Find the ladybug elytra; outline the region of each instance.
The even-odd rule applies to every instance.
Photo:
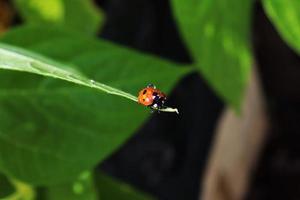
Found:
[[[160,109],[165,108],[166,95],[156,88],[153,84],[149,84],[148,86],[140,91],[138,97],[138,103],[142,104],[142,105],[150,107],[152,109]]]

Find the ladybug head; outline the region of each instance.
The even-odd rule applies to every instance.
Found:
[[[156,89],[156,86],[153,84],[151,83],[147,85],[147,88],[151,88]]]

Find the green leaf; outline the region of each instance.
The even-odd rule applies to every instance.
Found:
[[[99,192],[100,199],[103,200],[109,200],[113,199],[120,200],[152,200],[153,198],[146,194],[135,189],[129,185],[117,180],[102,173],[97,173],[96,176],[96,180],[97,188]]]
[[[15,190],[13,186],[10,182],[7,177],[0,173],[0,200],[7,196],[11,195]]]
[[[16,7],[20,13],[22,18],[29,24],[39,24],[60,25],[66,27],[88,34],[93,34],[97,32],[103,23],[104,19],[103,14],[100,9],[97,9],[92,0],[53,0],[49,1],[33,0],[14,0]]]
[[[60,79],[89,87],[98,89],[107,93],[124,97],[137,102],[137,97],[130,94],[109,86],[95,81],[87,78],[79,72],[75,70],[66,70],[71,67],[65,66],[30,52],[7,45],[1,44],[0,42],[0,69],[12,70],[32,73],[51,77]]]
[[[8,70],[0,70],[0,114],[1,118],[0,131],[0,170],[5,174],[36,185],[49,185],[74,180],[80,172],[91,168],[104,159],[114,151],[131,136],[149,115],[149,111],[135,102],[98,92],[91,88],[85,87],[62,80],[50,78],[28,73],[16,72]],[[50,27],[27,26],[10,31],[1,41],[20,46],[42,54],[68,64],[58,64],[52,61],[48,64],[58,67],[60,73],[50,76],[65,76],[60,71],[67,71],[66,66],[71,67],[76,75],[76,83],[86,83],[79,74],[134,94],[150,82],[156,84],[162,91],[169,92],[180,77],[187,73],[190,69],[180,67],[173,63],[123,48],[101,40],[90,39],[77,34]],[[13,63],[13,60],[6,60],[3,66],[12,65],[19,66],[25,63],[19,62]],[[39,58],[38,65],[45,62],[45,58]]]
[[[178,21],[183,36],[188,46],[195,61],[196,66],[216,92],[228,103],[238,109],[239,109],[244,90],[249,76],[251,61],[251,57],[249,45],[250,35],[250,20],[253,1],[251,0],[173,0],[173,4],[175,16]]]
[[[0,197],[0,200],[34,200],[36,196],[36,193],[34,189],[31,185],[24,183],[18,180],[13,179],[9,179],[10,183],[14,186],[14,191],[15,192],[11,193],[3,198]]]
[[[91,172],[87,171],[86,171],[82,173],[81,173],[78,178],[74,182],[70,183],[66,183],[48,187],[46,190],[46,199],[49,200],[96,200],[98,199],[96,190],[95,189],[93,178]]]
[[[282,37],[287,43],[290,46],[299,54],[300,54],[300,1],[295,0],[293,1],[268,0],[267,0],[263,0],[262,2],[267,15],[268,15],[270,19],[273,23]]]

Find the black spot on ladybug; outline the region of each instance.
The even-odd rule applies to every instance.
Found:
[[[146,94],[147,90],[145,90],[144,89],[143,94]]]

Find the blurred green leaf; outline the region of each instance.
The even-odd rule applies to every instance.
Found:
[[[273,23],[284,40],[293,48],[294,48],[297,53],[300,54],[300,1],[298,0],[291,1],[271,0],[263,0],[262,2],[265,10],[270,19]]]
[[[247,83],[251,65],[251,55],[249,46],[250,34],[250,22],[253,0],[172,0],[175,15],[184,38],[193,56],[197,67],[215,90],[226,102],[238,109],[239,109],[245,87]]]
[[[75,181],[71,183],[59,184],[60,185],[51,186],[46,189],[46,198],[44,199],[51,200],[95,200],[100,199],[97,197],[97,193],[95,189],[94,182],[91,172],[87,171],[86,171],[82,173],[81,173]]]
[[[9,195],[13,193],[14,193],[15,190],[13,186],[10,182],[6,176],[0,173],[0,200]]]
[[[47,24],[60,25],[66,27],[88,34],[93,34],[99,31],[100,27],[104,21],[104,16],[100,9],[98,9],[92,0],[53,0],[49,1],[41,0],[14,0],[16,7],[20,13],[22,18],[29,24]]]
[[[95,90],[60,80],[27,73],[16,72],[7,70],[0,70],[0,115],[2,121],[0,125],[0,168],[5,174],[36,185],[47,185],[74,180],[80,172],[93,167],[114,151],[136,131],[150,114],[147,108],[138,105],[134,102],[95,91]],[[2,42],[20,46],[70,64],[74,71],[78,71],[91,78],[132,93],[136,95],[139,90],[150,82],[157,85],[162,91],[169,92],[180,77],[187,73],[190,69],[180,67],[173,63],[165,61],[114,45],[104,41],[86,38],[74,33],[48,27],[29,26],[15,29],[2,38]]]
[[[146,194],[139,191],[135,189],[129,185],[115,179],[102,173],[97,173],[95,177],[96,177],[96,181],[98,192],[99,190],[99,195],[101,200],[148,200],[152,200],[153,198]]]
[[[36,193],[33,187],[30,185],[14,179],[10,179],[9,181],[14,187],[14,192],[2,198],[0,196],[0,200],[34,200],[36,196]],[[2,189],[1,187],[0,190]]]

